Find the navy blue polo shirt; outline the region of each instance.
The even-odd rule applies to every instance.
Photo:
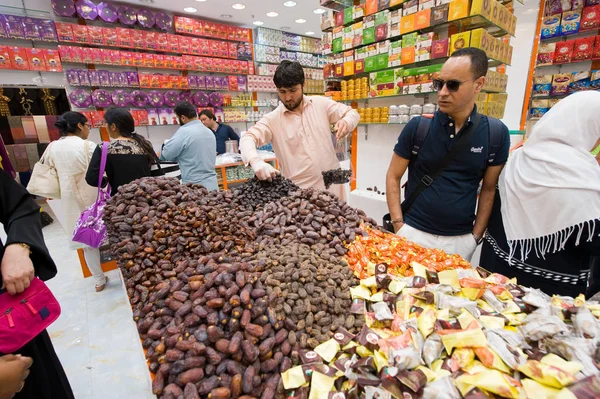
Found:
[[[229,140],[235,140],[239,141],[240,138],[230,126],[224,124],[218,123],[218,127],[216,131],[214,131],[216,137],[217,149],[217,154],[221,154],[225,153],[226,149],[225,142]]]
[[[489,126],[487,117],[481,115],[480,122],[467,147],[457,154],[453,161],[435,180],[432,185],[422,192],[404,217],[405,222],[412,227],[428,233],[445,236],[454,236],[472,233],[475,216],[478,188],[488,166],[489,146]],[[430,130],[415,160],[410,162],[408,170],[408,183],[406,189],[405,198],[409,198],[416,189],[422,177],[433,172],[461,134],[466,130],[466,124],[456,136],[454,122],[448,115],[438,110],[430,124]],[[393,151],[399,156],[406,159],[412,159],[413,139],[420,118],[414,118],[405,126]],[[501,165],[507,162],[510,143],[510,136],[507,128],[503,125],[505,131],[503,135],[502,144],[491,166]],[[477,110],[475,107],[467,123],[473,124]]]

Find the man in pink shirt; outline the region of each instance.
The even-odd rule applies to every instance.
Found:
[[[262,180],[269,180],[279,172],[260,158],[256,149],[271,142],[279,162],[282,174],[301,188],[313,188],[325,190],[322,172],[340,167],[331,134],[330,124],[335,124],[336,140],[344,139],[359,123],[359,114],[349,106],[344,105],[322,96],[305,96],[303,92],[305,79],[303,70],[298,62],[284,61],[277,68],[274,78],[281,103],[278,108],[264,117],[245,133],[240,142],[240,148],[243,160],[251,165],[257,177]],[[333,185],[329,190],[341,199],[346,200],[344,185]]]

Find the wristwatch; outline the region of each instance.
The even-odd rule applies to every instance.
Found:
[[[24,243],[12,243],[8,245],[16,245],[21,247],[25,249],[31,254],[31,250],[29,245]]]
[[[472,235],[477,245],[481,245],[483,241],[483,236],[480,236],[474,233],[472,233]]]

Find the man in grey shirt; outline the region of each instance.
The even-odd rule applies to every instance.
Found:
[[[187,101],[178,103],[174,110],[181,126],[168,142],[164,144],[161,153],[161,160],[178,162],[184,184],[189,183],[200,184],[211,191],[218,190],[217,176],[215,171],[216,155],[216,141],[214,133],[204,125],[197,117],[197,109]]]

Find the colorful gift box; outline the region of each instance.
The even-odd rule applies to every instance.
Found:
[[[460,19],[465,18],[469,15],[469,10],[470,0],[454,0],[450,2],[448,20],[451,21]]]
[[[116,28],[118,45],[120,47],[127,48],[132,48],[131,31],[133,30],[126,28]]]
[[[600,28],[600,5],[594,5],[596,6],[585,7],[583,10],[580,27],[581,31],[592,30]]]
[[[19,47],[8,47],[8,51],[10,60],[11,61],[12,69],[21,70],[30,70],[30,67],[27,55],[26,49]]]
[[[564,12],[562,16],[561,27],[561,34],[566,35],[573,34],[579,32],[580,27],[581,15],[581,10],[577,10],[573,11]]]
[[[541,66],[552,65],[554,61],[554,56],[556,49],[556,43],[541,43],[538,51],[537,60],[537,66]]]
[[[436,25],[444,23],[448,21],[449,8],[449,4],[445,4],[438,6],[434,7],[431,11],[431,25],[435,26]]]
[[[431,24],[431,9],[426,9],[421,11],[420,11],[415,14],[415,30],[419,30],[424,29],[430,26]]]
[[[579,61],[588,60],[592,59],[592,55],[594,47],[595,37],[587,37],[585,38],[580,38],[575,41],[572,59],[574,61]]]
[[[574,49],[575,41],[570,41],[560,42],[556,43],[556,49],[554,53],[554,57],[553,64],[563,64],[571,62]]]
[[[452,35],[450,43],[450,49],[449,53],[451,56],[453,52],[459,49],[469,47],[470,45],[470,37],[471,33],[472,32],[468,31],[467,32],[463,32]]]
[[[432,45],[432,58],[434,59],[439,58],[443,58],[448,56],[449,44],[449,39],[447,38],[445,39],[435,40]]]
[[[56,27],[57,31],[58,39],[61,42],[74,42],[73,26],[72,24],[56,22]]]
[[[42,49],[32,48],[27,48],[26,51],[30,69],[36,71],[47,71],[45,59],[44,54]]]

